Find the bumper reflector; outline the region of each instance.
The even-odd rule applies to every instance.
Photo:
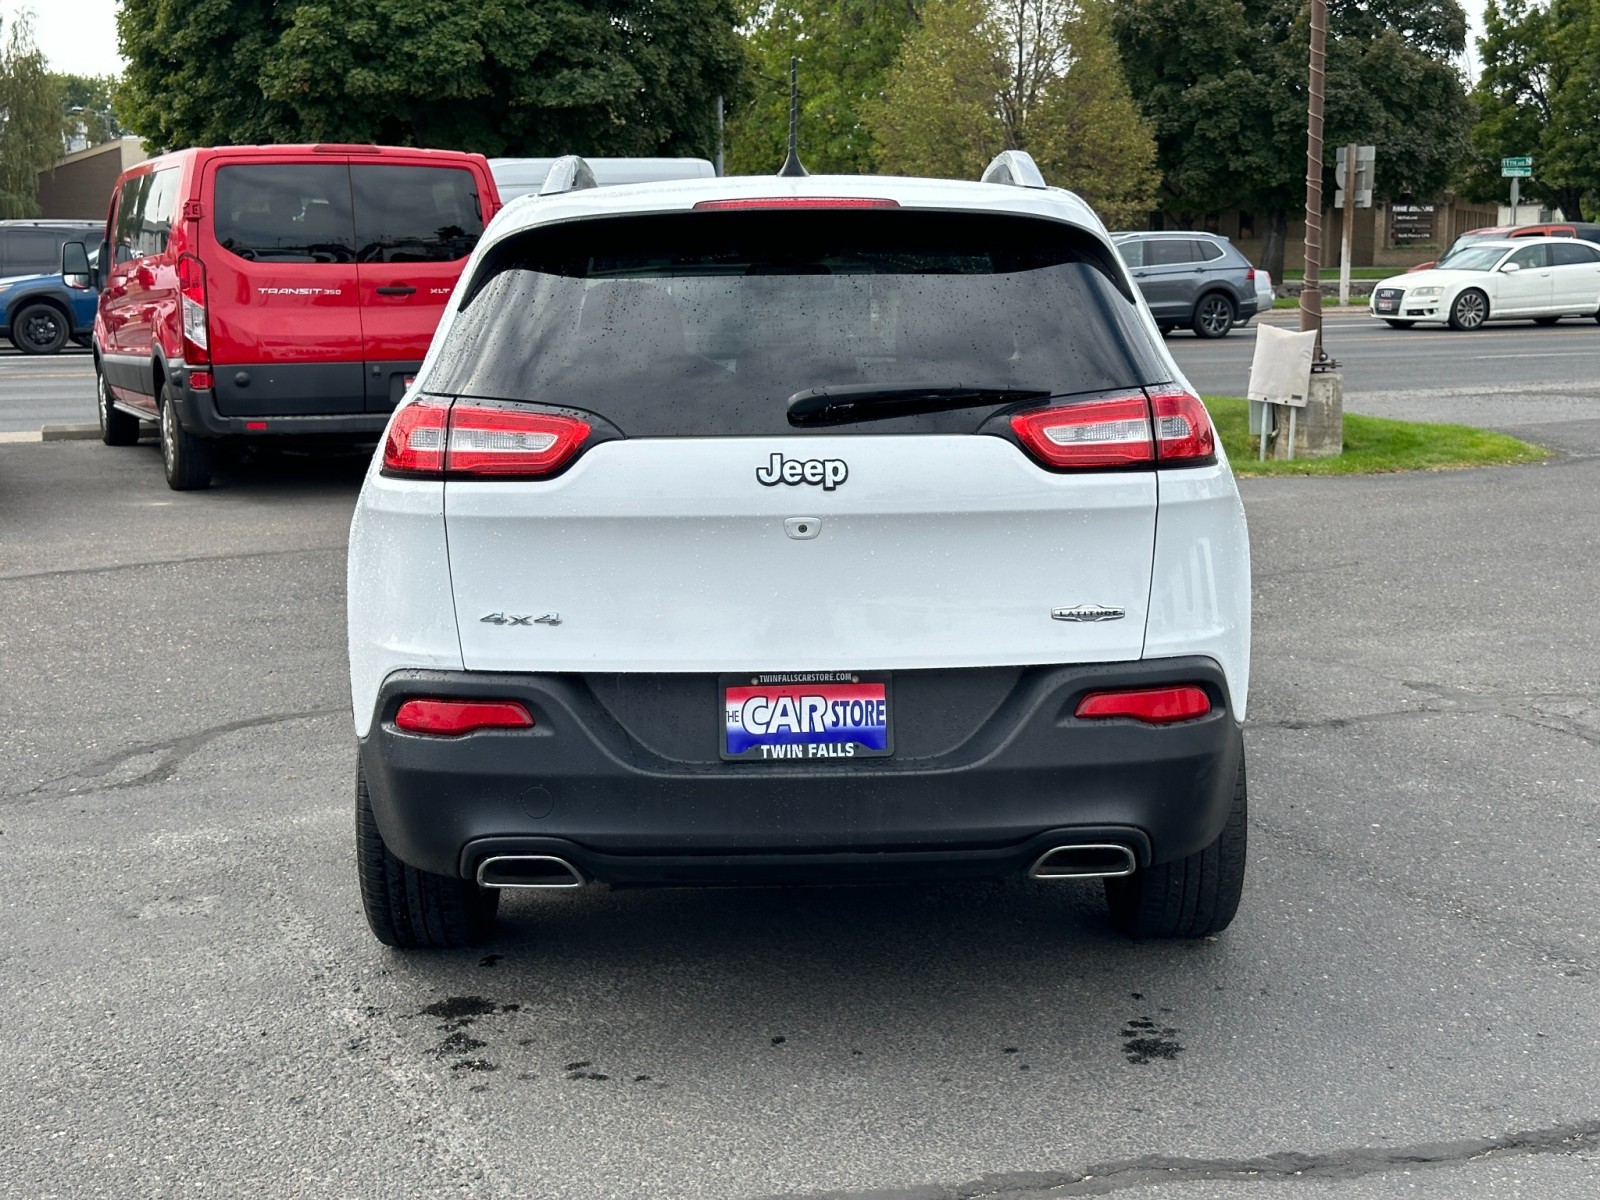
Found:
[[[413,699],[403,702],[395,717],[395,725],[406,732],[445,737],[460,736],[483,729],[510,728],[528,728],[534,725],[533,717],[522,704],[510,701],[460,701],[436,699]]]
[[[1075,714],[1078,718],[1096,719],[1127,718],[1153,724],[1175,723],[1206,715],[1211,709],[1210,699],[1202,688],[1191,684],[1176,687],[1090,693],[1080,701]]]

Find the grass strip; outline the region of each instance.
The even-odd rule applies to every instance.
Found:
[[[1413,470],[1444,470],[1538,462],[1550,457],[1546,449],[1497,432],[1452,424],[1413,422],[1346,413],[1344,417],[1344,451],[1339,457],[1258,462],[1258,439],[1248,432],[1248,403],[1237,397],[1207,397],[1205,401],[1236,476],[1292,475],[1317,476],[1383,473]]]

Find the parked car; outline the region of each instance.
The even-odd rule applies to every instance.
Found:
[[[1457,250],[1483,241],[1530,237],[1554,237],[1575,238],[1600,243],[1600,223],[1570,222],[1557,222],[1510,226],[1483,227],[1465,232],[1451,242],[1439,259],[1418,264],[1409,268],[1407,273],[1426,270],[1442,264]]]
[[[1218,338],[1226,335],[1235,324],[1246,322],[1257,312],[1256,268],[1224,237],[1207,232],[1165,232],[1113,233],[1113,243],[1126,262],[1162,333],[1187,325],[1201,338]]]
[[[1600,246],[1579,239],[1546,237],[1535,239],[1495,239],[1466,246],[1451,254],[1448,264],[1425,272],[1401,274],[1378,283],[1369,302],[1372,315],[1399,329],[1421,323],[1446,323],[1456,330],[1476,330],[1488,321],[1531,318],[1536,324],[1551,325],[1565,316],[1600,317]]]
[[[95,279],[101,288],[93,334],[102,437],[110,445],[135,442],[140,419],[158,421],[167,483],[178,490],[208,486],[215,441],[230,437],[376,437],[418,367],[465,260],[501,203],[484,157],[464,153],[339,144],[189,149],[144,162],[121,175],[112,199]],[[83,246],[68,246],[65,274],[89,270]]]
[[[97,299],[88,275],[66,276],[58,272],[51,274],[36,274],[0,279],[0,336],[8,339],[24,354],[55,354],[71,340],[85,346],[90,344]],[[91,259],[91,270],[98,251]]]
[[[45,219],[0,219],[0,277],[8,278],[54,273],[59,269],[63,245],[69,242],[97,237],[102,227],[101,222],[95,220]]]
[[[710,177],[716,174],[714,165],[707,159],[688,157],[649,157],[631,158],[584,158],[598,186]],[[495,158],[488,161],[502,201],[506,202],[523,195],[538,192],[545,184],[552,166],[559,160],[554,158]]]
[[[1276,296],[1272,277],[1269,272],[1261,268],[1255,268],[1256,308],[1257,314],[1269,312],[1274,308]]]
[[[1166,350],[1096,215],[1072,193],[1047,188],[1027,155],[1006,153],[976,182],[856,176],[722,178],[549,193],[508,207],[475,252],[413,388],[394,415],[356,503],[348,563],[349,653],[358,760],[358,874],[366,915],[378,939],[402,947],[458,945],[486,936],[502,889],[1026,877],[1103,879],[1114,924],[1135,936],[1203,937],[1229,925],[1243,888],[1247,805],[1243,743],[1249,672],[1250,555],[1240,498],[1207,411]]]

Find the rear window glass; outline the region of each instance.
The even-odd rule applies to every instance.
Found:
[[[215,194],[215,233],[220,244],[235,255],[252,261],[346,263],[356,261],[349,170],[345,163],[328,164],[269,164],[224,166],[217,171]]]
[[[1135,386],[1168,378],[1139,319],[1134,298],[1120,290],[1111,250],[1093,237],[1064,224],[1023,217],[896,211],[694,212],[546,226],[500,244],[481,264],[441,351],[429,388],[447,394],[529,401],[596,412],[631,436],[789,433],[789,397],[815,386],[908,385],[1040,391],[1061,396]],[[838,428],[873,433],[967,431],[996,409],[917,414]]]
[[[1600,260],[1600,252],[1580,243],[1550,246],[1550,251],[1553,265],[1559,266],[1568,265],[1592,265]]]
[[[364,165],[351,166],[351,180],[355,203],[358,261],[395,263],[448,262],[465,258],[475,246],[483,230],[482,210],[473,174],[460,168]]]

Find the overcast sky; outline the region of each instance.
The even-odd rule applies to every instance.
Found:
[[[8,22],[20,8],[34,9],[36,41],[54,70],[69,73],[98,75],[120,73],[122,64],[117,54],[115,19],[117,0],[0,0],[0,15]],[[1471,39],[1482,33],[1482,13],[1484,0],[1463,0],[1472,28],[1469,38],[1469,61],[1475,65],[1476,55]]]

